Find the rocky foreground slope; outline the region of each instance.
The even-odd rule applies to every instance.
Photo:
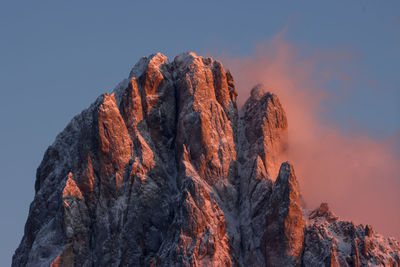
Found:
[[[400,243],[393,239],[386,239],[375,233],[370,225],[364,226],[338,220],[325,203],[311,213],[302,209],[299,188],[293,167],[286,159],[288,125],[285,113],[276,95],[266,92],[262,86],[256,86],[241,111],[237,109],[235,85],[231,73],[225,71],[220,62],[188,53],[181,54],[171,62],[163,55],[159,53],[141,59],[135,66],[127,79],[120,83],[113,93],[101,95],[91,106],[73,119],[47,150],[37,172],[34,200],[31,205],[24,236],[13,258],[13,266],[340,266],[400,266]]]

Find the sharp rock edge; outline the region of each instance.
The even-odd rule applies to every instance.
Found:
[[[191,52],[178,55],[171,63],[161,52],[141,59],[134,67],[127,78],[119,84],[111,94],[103,94],[87,109],[72,119],[47,150],[37,172],[34,200],[31,204],[23,238],[13,257],[12,266],[304,266],[398,266],[400,245],[396,240],[383,237],[373,232],[372,227],[339,220],[325,203],[310,213],[302,209],[300,192],[293,166],[286,159],[288,125],[285,113],[276,95],[266,91],[262,85],[255,86],[248,100],[239,112],[236,103],[237,95],[233,78],[220,62]]]

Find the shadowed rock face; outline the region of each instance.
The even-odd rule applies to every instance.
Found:
[[[112,94],[103,94],[87,109],[73,119],[47,150],[37,172],[34,200],[31,205],[24,236],[13,258],[13,266],[291,266],[362,265],[366,263],[386,264],[399,262],[399,243],[392,239],[385,239],[373,233],[372,228],[339,221],[325,204],[306,218],[300,204],[300,194],[293,166],[286,161],[288,120],[278,98],[259,85],[254,88],[249,99],[239,112],[236,103],[236,90],[232,75],[217,61],[190,53],[179,54],[171,63],[160,53],[141,59],[130,72],[129,77],[120,83]]]
[[[266,226],[265,233],[263,238],[265,247],[264,250],[266,266],[276,266],[280,265],[287,266],[300,266],[301,262],[301,256],[303,245],[305,221],[303,218],[296,177],[292,166],[286,162],[282,164],[278,177],[274,184],[270,198],[266,216]]]

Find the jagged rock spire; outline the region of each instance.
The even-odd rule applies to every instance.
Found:
[[[265,262],[266,266],[276,266],[280,265],[289,266],[301,266],[301,254],[303,249],[303,245],[305,221],[302,214],[302,209],[300,205],[300,196],[298,186],[298,182],[293,167],[290,163],[286,162],[281,165],[279,174],[274,184],[269,202],[268,210],[266,216],[266,227],[264,237]]]
[[[278,97],[260,85],[255,87],[243,108],[239,111],[236,104],[237,93],[232,75],[219,61],[190,52],[178,55],[173,61],[159,53],[141,59],[130,72],[129,77],[120,83],[111,94],[103,94],[87,109],[75,116],[47,150],[37,172],[35,187],[35,197],[31,205],[23,239],[13,257],[13,266],[278,266],[283,264],[287,266],[307,266],[373,264],[399,263],[399,244],[396,240],[379,238],[369,227],[361,227],[331,218],[324,205],[310,217],[306,227],[300,206],[298,185],[292,164],[282,162],[287,160],[287,118]]]

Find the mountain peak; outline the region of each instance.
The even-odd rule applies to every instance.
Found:
[[[385,239],[372,232],[372,228],[333,219],[326,204],[321,205],[307,222],[303,217],[298,184],[293,165],[287,162],[288,123],[284,109],[277,96],[268,92],[263,85],[256,86],[239,113],[236,103],[237,93],[232,75],[219,61],[189,52],[178,55],[171,63],[161,52],[142,58],[133,68],[128,77],[117,86],[112,94],[103,94],[87,109],[75,116],[47,150],[37,171],[35,186],[35,197],[31,205],[23,239],[13,257],[13,266],[270,266],[284,264],[288,266],[361,265],[386,265],[399,262],[400,243],[391,239]],[[324,217],[328,220],[315,220]]]
[[[142,57],[135,65],[132,69],[129,75],[129,78],[141,76],[148,67],[150,66],[154,68],[157,68],[166,62],[167,62],[168,58],[164,55],[159,52],[155,54],[151,54],[150,56],[146,57]]]
[[[271,93],[267,90],[265,85],[260,83],[256,85],[252,88],[251,93],[251,95],[250,93],[252,99],[258,100],[263,97],[263,96],[267,94],[271,95]]]
[[[309,215],[309,219],[314,220],[323,219],[328,221],[329,222],[337,221],[339,219],[334,214],[329,208],[328,203],[321,203],[319,207],[311,212]]]

